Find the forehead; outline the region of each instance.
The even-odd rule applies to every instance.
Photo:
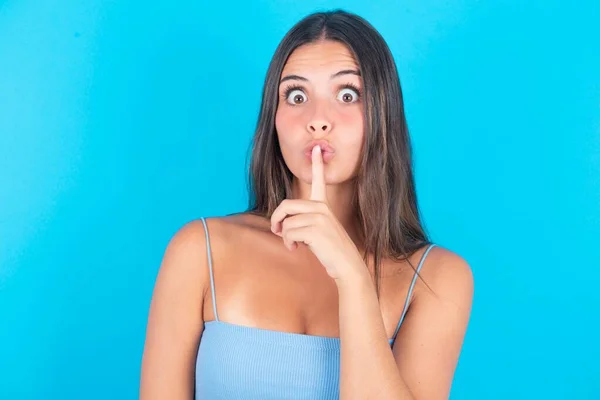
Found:
[[[326,72],[332,71],[334,73],[342,69],[358,69],[358,64],[349,48],[344,44],[339,42],[328,40],[303,45],[295,49],[289,57],[281,74],[291,74],[323,71]]]

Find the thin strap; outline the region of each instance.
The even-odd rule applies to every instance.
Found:
[[[206,237],[207,252],[209,268],[210,279],[212,299],[214,316],[216,321],[219,321],[217,312],[216,303],[215,291],[214,278],[213,274],[212,257],[208,229],[206,222],[204,217],[200,217],[201,220],[204,226]]]
[[[397,334],[404,319],[408,309],[410,297],[414,288],[418,275],[428,254],[433,247],[437,245],[431,243],[425,252],[422,257],[418,265],[415,273],[411,282],[405,302],[404,308],[397,326],[393,336],[393,340],[395,340]]]

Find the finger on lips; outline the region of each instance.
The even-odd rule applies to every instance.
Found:
[[[324,167],[320,145],[319,147],[318,145],[313,148],[312,153],[312,171],[311,194],[310,200],[325,201],[326,199],[326,189],[324,175]]]
[[[303,218],[301,223],[300,219],[292,217],[298,214],[314,213],[324,211],[315,206],[325,206],[326,200],[326,187],[324,173],[324,165],[320,146],[316,145],[312,150],[312,176],[310,201],[300,200],[284,200],[274,212],[271,217],[271,231],[284,239],[284,244],[291,250],[295,249],[297,245],[295,241],[285,238],[283,232],[292,229],[296,229],[306,227],[307,219]]]

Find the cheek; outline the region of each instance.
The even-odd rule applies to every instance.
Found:
[[[302,131],[299,127],[301,122],[297,114],[285,109],[278,109],[275,116],[275,127],[281,151],[287,163],[289,160],[289,156],[297,146],[299,135]]]
[[[285,108],[278,108],[275,117],[275,127],[279,137],[280,137],[280,141],[294,132],[297,128],[299,121],[299,117],[289,110]]]
[[[344,163],[348,169],[353,170],[357,168],[361,161],[361,157],[364,139],[363,131],[362,127],[358,129],[356,127],[353,131],[349,132],[347,136],[343,140],[341,147],[345,149]]]
[[[278,134],[279,135],[286,132],[289,128],[288,128],[290,124],[290,119],[288,115],[280,108],[278,108],[275,115],[275,127]]]
[[[277,109],[275,115],[275,124],[277,128],[283,132],[287,132],[291,130],[296,130],[300,127],[304,127],[306,123],[302,122],[306,119],[307,107],[293,107],[284,105],[280,105]]]
[[[304,115],[300,109],[294,109],[287,107],[277,108],[275,116],[275,127],[281,148],[282,152],[285,153],[288,148],[297,146],[298,141],[302,141],[305,134],[305,130],[306,124]]]
[[[338,111],[338,119],[344,123],[345,125],[358,126],[362,127],[364,120],[364,113],[361,105],[357,104],[356,105],[347,107],[341,107]]]
[[[359,109],[354,109],[340,114],[338,120],[338,130],[342,133],[338,137],[342,146],[348,150],[348,154],[355,158],[360,154],[364,138],[364,119],[362,111]]]

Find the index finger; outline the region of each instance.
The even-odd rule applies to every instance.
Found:
[[[319,201],[326,202],[326,187],[324,173],[324,167],[321,150],[320,146],[316,145],[312,150],[312,172],[311,193],[310,200],[314,200]]]

